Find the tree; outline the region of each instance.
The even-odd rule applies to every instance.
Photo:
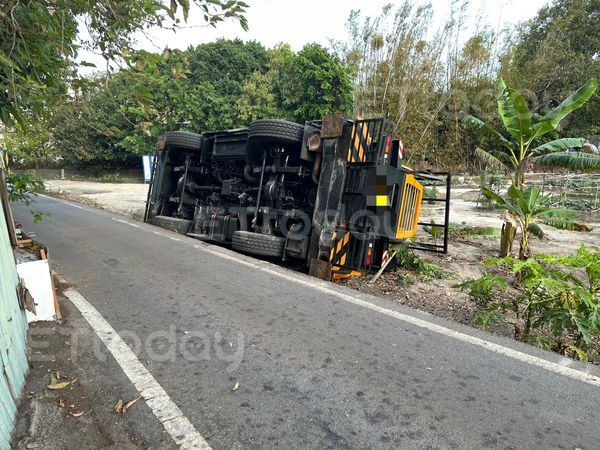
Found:
[[[133,32],[155,25],[176,27],[180,20],[176,15],[178,8],[182,10],[183,20],[187,19],[190,4],[188,0],[173,0],[167,9],[160,0],[59,0],[52,2],[41,0],[6,0],[0,7],[0,120],[6,125],[12,125],[16,121],[25,126],[25,113],[40,115],[52,100],[64,96],[67,90],[67,82],[75,77],[75,59],[81,46],[98,50],[109,62],[119,58],[128,61]],[[240,0],[195,0],[195,4],[203,10],[205,22],[214,25],[228,17],[238,18],[243,28],[248,28],[244,14],[247,5]],[[89,38],[83,40],[78,30],[78,22],[85,24]]]
[[[501,196],[487,188],[482,188],[482,193],[491,200],[499,207],[506,210],[517,222],[521,232],[519,259],[526,260],[530,256],[529,245],[529,235],[532,234],[541,238],[545,235],[538,222],[562,229],[586,229],[588,228],[572,221],[579,214],[573,210],[552,208],[552,196],[541,194],[541,189],[537,186],[531,186],[523,190],[518,188],[513,184],[508,190],[506,197]]]
[[[256,72],[263,74],[268,70],[267,64],[268,58],[267,51],[263,45],[254,41],[244,42],[238,39],[232,40],[220,39],[214,42],[203,44],[187,51],[189,61],[188,85],[200,87],[195,92],[199,102],[193,114],[189,115],[188,119],[196,130],[220,129],[233,128],[248,125],[237,116],[235,105],[242,93],[244,83]],[[179,106],[185,108],[186,104]]]
[[[319,44],[309,44],[292,57],[290,67],[281,74],[287,79],[283,82],[287,89],[281,95],[284,109],[288,111],[292,119],[298,122],[320,118],[325,115],[335,112],[349,114],[352,109],[352,84],[349,70],[341,63],[337,57]]]
[[[598,25],[600,6],[600,0],[555,0],[538,11],[538,15],[518,28],[503,57],[501,75],[509,85],[518,85],[526,95],[534,115],[543,115],[555,106],[576,86],[580,85],[592,78],[600,79],[600,60],[597,55],[600,44],[600,29]],[[600,96],[595,94],[576,116],[570,117],[569,128],[577,136],[587,137],[600,134],[600,123],[597,112],[600,108]]]
[[[411,164],[450,168],[459,166],[462,170],[473,167],[472,145],[473,133],[464,127],[460,119],[465,111],[487,118],[493,110],[494,100],[492,91],[497,69],[495,49],[500,36],[479,22],[475,26],[476,32],[470,36],[465,35],[465,25],[470,13],[467,1],[452,1],[450,15],[442,21],[438,29],[432,30],[435,10],[431,4],[418,5],[409,0],[398,3],[398,7],[386,6],[379,16],[362,18],[359,12],[353,12],[347,24],[351,37],[350,44],[339,43],[335,46],[353,69],[355,90],[354,103],[354,114],[365,116],[388,116],[396,125],[396,133],[408,147],[407,161]]]
[[[108,92],[96,86],[87,91],[77,102],[64,103],[53,117],[52,132],[56,148],[60,150],[60,154],[64,164],[69,167],[94,169],[126,167],[131,165],[137,159],[131,147],[127,148],[123,143],[125,139],[131,140],[136,134],[136,125],[128,120],[127,116],[115,104],[114,91]],[[151,138],[147,137],[150,146],[152,150]],[[115,84],[114,79],[107,84]]]
[[[532,144],[541,137],[557,129],[562,121],[571,113],[582,106],[594,93],[598,86],[597,80],[591,80],[568,97],[559,105],[534,123],[528,104],[519,92],[509,87],[500,79],[498,86],[501,92],[498,98],[498,113],[507,132],[508,138],[480,119],[470,115],[464,116],[464,121],[476,129],[484,131],[486,135],[494,140],[495,146],[486,150],[477,149],[477,154],[489,164],[506,169],[510,174],[514,188],[521,193],[523,189],[525,169],[530,159],[544,164],[555,165],[575,169],[596,170],[600,169],[600,157],[579,152],[568,152],[569,148],[582,147],[584,140],[580,138],[560,138],[542,144],[532,148]],[[512,221],[506,219],[501,231],[500,256],[507,256],[511,251],[516,231]],[[521,228],[526,244],[528,227]],[[509,202],[514,202],[517,198],[511,198]]]
[[[516,90],[507,86],[502,79],[498,83],[500,94],[498,98],[498,112],[508,136],[502,134],[483,121],[471,115],[466,115],[464,121],[475,128],[484,132],[495,140],[496,146],[486,150],[478,149],[479,155],[490,164],[509,168],[513,184],[519,189],[523,186],[525,169],[528,162],[532,160],[547,164],[561,163],[568,168],[582,168],[588,170],[600,170],[600,157],[577,152],[566,152],[572,148],[580,148],[585,140],[581,138],[562,138],[553,140],[534,147],[533,143],[545,135],[556,130],[564,119],[574,111],[582,107],[593,95],[598,87],[598,81],[594,79],[589,81],[552,110],[534,122],[532,114],[523,96]],[[551,158],[552,155],[560,155],[560,158]]]
[[[50,130],[49,117],[39,119],[27,129],[19,130],[15,130],[4,132],[5,142],[6,147],[10,152],[16,162],[23,167],[33,168],[50,167],[55,164],[60,155],[59,151],[54,144],[52,134]]]
[[[242,90],[235,104],[235,108],[237,116],[240,120],[246,123],[250,123],[258,119],[282,116],[277,107],[275,94],[273,91],[273,81],[269,75],[261,73],[257,71],[242,86]]]

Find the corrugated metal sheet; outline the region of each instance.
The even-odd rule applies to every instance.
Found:
[[[10,243],[4,213],[0,202],[0,449],[10,449],[10,435],[14,422],[17,401],[23,387],[28,366],[26,356],[26,333],[27,325],[25,313],[19,307],[16,292],[16,286],[18,281],[13,253]]]

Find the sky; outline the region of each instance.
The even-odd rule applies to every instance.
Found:
[[[183,49],[220,38],[251,40],[259,41],[268,48],[282,42],[289,43],[295,51],[301,49],[305,44],[315,42],[328,46],[331,39],[342,41],[347,39],[345,24],[352,10],[360,10],[364,16],[378,15],[385,4],[397,4],[402,2],[391,0],[245,0],[249,5],[246,16],[249,23],[249,32],[243,31],[238,23],[231,20],[220,24],[215,28],[203,26],[202,15],[196,10],[192,10],[186,28],[180,29],[175,33],[169,30],[151,29],[146,34],[150,39],[138,34],[136,48],[152,51],[161,51],[166,47]],[[474,23],[478,12],[483,12],[490,24],[495,28],[519,22],[531,18],[549,0],[471,0]],[[449,15],[451,0],[431,0],[439,19]],[[96,55],[81,53],[80,60],[93,61],[100,69],[103,60]]]

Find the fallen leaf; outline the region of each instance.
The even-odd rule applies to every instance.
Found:
[[[64,399],[59,399],[58,404],[61,408],[64,408],[65,407],[65,403]]]
[[[114,407],[114,411],[118,414],[122,413],[123,409],[123,403],[122,399],[119,399],[116,403]]]
[[[56,390],[63,389],[69,386],[75,382],[77,381],[78,377],[77,377],[72,380],[64,382],[47,385],[47,388],[52,390]]]
[[[80,417],[85,414],[84,413],[83,411],[80,411],[76,412],[69,412],[70,415],[74,417]]]
[[[138,400],[142,397],[140,396],[128,402],[123,408],[123,414],[125,414]]]
[[[39,445],[35,443],[29,443],[25,445],[26,449],[35,449],[39,447]]]
[[[56,379],[59,380],[61,379],[61,376],[59,371],[56,371]]]
[[[240,384],[239,381],[236,381],[236,382],[233,387],[232,390],[232,391],[236,391],[239,387]]]
[[[50,378],[50,384],[53,385],[57,384],[58,382],[58,380],[55,374],[53,373],[51,373]]]

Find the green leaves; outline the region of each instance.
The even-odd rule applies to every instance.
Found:
[[[485,272],[481,278],[475,280],[471,280],[452,286],[468,293],[472,300],[480,307],[485,307],[489,305],[499,293],[506,291],[508,285],[505,278],[500,275],[495,275]]]
[[[515,325],[515,338],[540,345],[544,348],[561,352],[585,361],[589,355],[591,342],[600,338],[600,251],[591,251],[583,247],[575,254],[565,257],[540,256],[524,261],[510,257],[485,261],[496,266],[493,273],[486,273],[478,279],[468,281],[454,287],[468,292],[471,299],[481,311],[474,320],[484,327],[491,325],[494,321],[505,320]]]
[[[9,197],[9,201],[14,202],[22,202],[29,206],[35,199],[37,193],[44,190],[45,186],[43,180],[40,179],[34,176],[16,173],[8,173],[6,176],[6,180],[8,187]]]
[[[502,196],[486,188],[482,188],[482,194],[492,201],[499,207],[507,211],[517,222],[521,231],[521,257],[526,260],[528,252],[528,234],[530,233],[539,238],[544,237],[544,233],[536,221],[556,228],[581,231],[590,231],[589,227],[574,221],[578,214],[576,210],[552,208],[552,195],[542,195],[539,186],[531,186],[525,189],[518,188],[513,183],[508,190],[506,196]]]
[[[513,204],[503,197],[494,192],[487,187],[483,187],[481,191],[483,195],[492,201],[500,208],[505,209],[510,212],[515,212],[515,208],[514,208]]]
[[[541,118],[539,122],[534,125],[534,138],[542,136],[548,132],[556,130],[562,120],[572,112],[584,105],[592,96],[598,88],[598,80],[592,79],[564,100],[561,104]]]
[[[530,152],[534,156],[540,156],[546,154],[568,149],[573,148],[581,148],[585,140],[581,138],[563,138],[548,142],[535,148]]]
[[[502,119],[505,128],[521,146],[528,142],[533,134],[532,115],[525,100],[518,91],[507,86],[501,78],[497,85],[501,92],[498,101],[498,111]]]
[[[475,153],[479,157],[494,167],[512,165],[513,172],[512,179],[519,188],[524,180],[524,172],[525,162],[532,157],[536,158],[536,162],[546,165],[560,166],[572,169],[588,171],[600,170],[600,156],[596,157],[592,155],[584,156],[574,153],[561,152],[568,149],[581,147],[584,141],[580,138],[563,138],[548,142],[531,149],[531,145],[536,139],[545,134],[556,129],[562,120],[572,112],[579,108],[589,100],[599,86],[596,79],[591,80],[566,99],[556,108],[541,118],[539,122],[533,124],[532,115],[526,101],[520,93],[514,89],[507,86],[501,78],[497,85],[501,91],[498,100],[498,112],[505,128],[514,140],[514,142],[509,141],[505,137],[478,118],[468,115],[463,118],[463,122],[476,129],[484,131],[488,137],[492,137],[499,147],[486,152],[478,148]]]
[[[546,235],[539,225],[535,223],[531,223],[528,227],[527,231],[534,235],[535,236],[541,239]]]
[[[16,123],[25,128],[24,114],[34,117],[44,116],[56,98],[65,99],[68,91],[78,81],[72,77],[79,66],[88,67],[89,63],[76,63],[78,49],[82,46],[99,51],[109,65],[116,60],[128,61],[135,32],[154,26],[170,25],[176,29],[180,21],[176,16],[177,9],[181,10],[185,22],[189,16],[190,0],[173,0],[168,7],[158,0],[100,0],[93,2],[86,0],[67,0],[49,3],[43,0],[32,0],[25,2],[9,2],[0,17],[0,120],[4,125],[11,126]],[[227,19],[237,20],[245,30],[248,26],[245,16],[247,4],[237,0],[195,0],[194,4],[204,9],[206,21],[213,26]],[[79,33],[79,23],[85,24],[85,37]],[[170,23],[164,23],[165,12],[170,16]]]
[[[509,188],[507,193],[509,198],[518,202],[518,206],[513,206],[517,213],[523,216],[529,216],[533,214],[538,206],[538,200],[540,197],[541,189],[537,186],[532,186],[524,190],[518,189],[515,185],[511,185]]]
[[[498,145],[506,147],[508,149],[513,149],[514,145],[500,133],[492,128],[490,125],[480,119],[468,114],[462,117],[463,122],[469,126],[474,129],[483,131],[497,143]]]
[[[600,156],[597,155],[579,152],[559,152],[548,154],[535,158],[535,162],[542,165],[550,167],[561,167],[584,172],[596,172],[600,171]]]
[[[14,202],[22,202],[33,216],[34,224],[38,224],[42,220],[43,216],[48,214],[29,208],[29,206],[34,203],[39,191],[44,191],[45,187],[43,180],[31,175],[12,173],[7,173],[6,176],[7,188],[8,186],[9,201]]]

